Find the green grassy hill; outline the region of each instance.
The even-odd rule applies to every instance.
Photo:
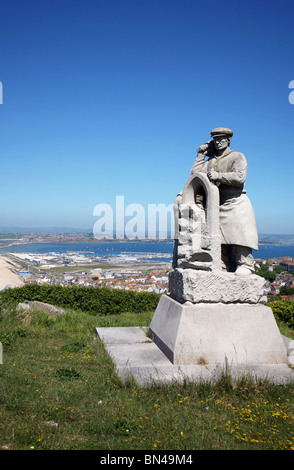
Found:
[[[227,373],[214,385],[205,383],[195,384],[187,381],[183,384],[157,385],[141,388],[135,382],[123,383],[116,374],[114,366],[103,345],[95,335],[95,328],[101,326],[149,326],[155,309],[144,309],[140,312],[123,311],[105,315],[66,307],[66,313],[53,317],[39,310],[17,310],[17,301],[1,297],[0,338],[3,344],[3,362],[0,366],[0,449],[20,450],[205,450],[294,449],[294,385],[274,385],[264,381],[257,384],[245,377],[235,384]],[[287,331],[293,335],[294,331],[288,326]]]

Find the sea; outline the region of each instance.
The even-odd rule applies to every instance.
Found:
[[[85,256],[101,258],[109,261],[118,259],[128,261],[157,261],[170,263],[172,261],[173,245],[173,241],[131,241],[103,241],[99,242],[83,242],[41,243],[19,244],[8,246],[0,246],[0,253],[16,253],[55,254],[65,254],[69,252],[74,252],[81,253]],[[261,259],[265,260],[270,258],[287,257],[294,257],[294,246],[278,245],[265,245],[259,245],[259,250],[254,250],[253,255],[255,259]]]

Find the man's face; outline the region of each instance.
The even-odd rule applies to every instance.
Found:
[[[228,147],[230,143],[230,139],[226,136],[225,135],[223,136],[217,136],[213,138],[216,149],[217,150],[222,150]]]

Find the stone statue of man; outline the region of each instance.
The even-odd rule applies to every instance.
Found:
[[[227,271],[234,272],[238,275],[247,275],[254,272],[254,260],[252,254],[252,249],[258,250],[258,239],[255,216],[252,206],[244,188],[247,172],[247,162],[245,156],[241,153],[230,149],[230,144],[233,134],[232,130],[225,128],[216,128],[211,131],[212,139],[198,148],[197,157],[191,171],[192,175],[197,172],[202,172],[206,173],[210,181],[218,186],[220,197],[220,227],[222,239],[222,259]]]

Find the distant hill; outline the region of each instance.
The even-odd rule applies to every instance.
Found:
[[[259,243],[262,244],[270,244],[285,245],[290,246],[294,245],[294,234],[259,234]]]
[[[0,233],[10,234],[33,233],[41,233],[72,234],[82,234],[93,235],[92,229],[77,228],[67,227],[26,227],[11,227],[5,226],[0,228]],[[294,234],[269,234],[259,233],[259,243],[264,245],[268,244],[281,245],[294,246]],[[170,238],[170,233],[167,237]]]
[[[29,227],[25,228],[26,227],[0,227],[0,233],[86,233],[90,234],[92,233],[92,229],[73,228],[67,227],[50,227],[40,228],[32,227],[34,228]]]

